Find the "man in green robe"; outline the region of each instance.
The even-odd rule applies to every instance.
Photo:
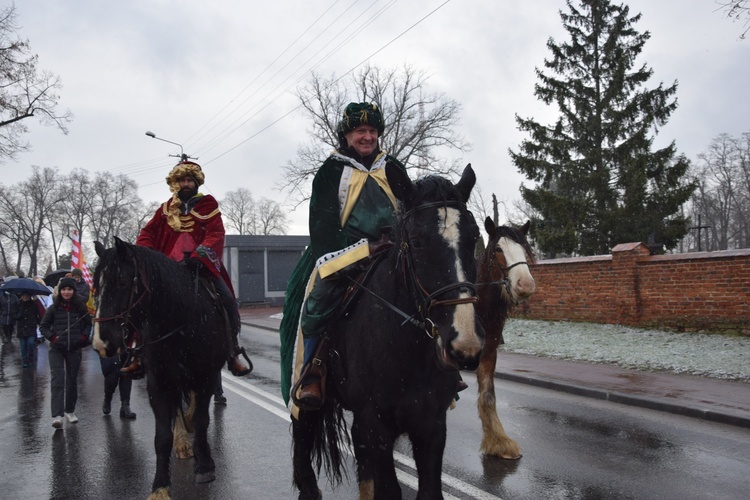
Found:
[[[306,249],[292,274],[287,288],[280,331],[281,341],[281,383],[283,400],[288,404],[293,380],[310,360],[328,324],[341,301],[349,282],[329,276],[339,269],[368,256],[378,248],[382,228],[393,225],[393,216],[397,203],[385,175],[385,166],[389,163],[405,169],[400,162],[380,149],[378,139],[384,132],[385,124],[379,108],[372,103],[350,103],[345,109],[338,130],[340,147],[325,160],[314,177],[309,209],[310,246]],[[321,405],[320,379],[314,374],[302,381],[298,397],[309,409]]]

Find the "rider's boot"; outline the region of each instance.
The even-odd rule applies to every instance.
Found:
[[[316,410],[320,408],[323,402],[322,391],[322,380],[325,368],[322,364],[315,363],[316,358],[307,372],[303,377],[297,399],[299,406],[307,410]]]

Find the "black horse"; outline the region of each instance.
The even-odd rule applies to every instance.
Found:
[[[442,460],[446,439],[446,412],[454,399],[459,379],[458,368],[476,369],[483,342],[483,333],[474,312],[476,297],[473,284],[476,276],[474,250],[480,231],[466,204],[475,182],[475,174],[469,164],[457,185],[437,176],[426,177],[413,184],[399,168],[387,168],[386,173],[392,190],[401,203],[393,234],[394,246],[377,262],[368,279],[361,286],[350,307],[330,328],[329,373],[327,380],[327,398],[320,411],[301,411],[292,424],[295,486],[300,490],[299,498],[320,498],[314,464],[319,472],[324,467],[331,482],[335,485],[342,480],[343,444],[347,443],[343,408],[353,413],[351,431],[361,498],[401,499],[401,490],[396,477],[393,455],[394,440],[406,433],[411,442],[419,477],[418,499],[442,499],[441,483]]]
[[[169,498],[170,462],[173,445],[173,424],[176,432],[181,420],[183,406],[192,398],[194,435],[193,450],[195,461],[196,482],[209,482],[215,480],[214,465],[207,439],[209,420],[209,403],[228,350],[227,319],[217,297],[197,280],[192,270],[156,251],[126,243],[116,238],[114,248],[106,249],[97,241],[96,248],[99,259],[94,278],[98,304],[93,345],[102,358],[112,356],[131,346],[133,335],[139,332],[141,355],[146,368],[147,389],[156,424],[155,436],[156,468],[150,498]]]

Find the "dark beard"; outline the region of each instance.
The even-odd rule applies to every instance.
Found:
[[[181,189],[178,193],[178,197],[183,203],[188,201],[189,200],[197,194],[197,188],[196,190],[190,189]]]

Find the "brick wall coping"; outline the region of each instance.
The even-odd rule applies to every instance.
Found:
[[[655,255],[650,255],[641,256],[639,262],[657,262],[681,260],[696,260],[745,257],[750,256],[750,248],[746,249],[728,250],[705,252],[696,252],[675,254]],[[612,260],[612,255],[599,255],[595,256],[576,257],[539,260],[534,264],[538,265],[547,265],[570,264],[599,262]],[[628,248],[623,251],[628,251]]]
[[[612,255],[599,255],[597,256],[575,257],[565,258],[561,258],[542,260],[537,261],[535,265],[549,265],[564,264],[587,263],[606,261],[612,261]]]
[[[657,255],[648,257],[646,260],[649,262],[657,262],[681,260],[687,261],[692,260],[717,259],[727,258],[746,257],[750,256],[750,249],[740,249],[736,250],[729,250],[705,252],[698,252],[674,254]]]

